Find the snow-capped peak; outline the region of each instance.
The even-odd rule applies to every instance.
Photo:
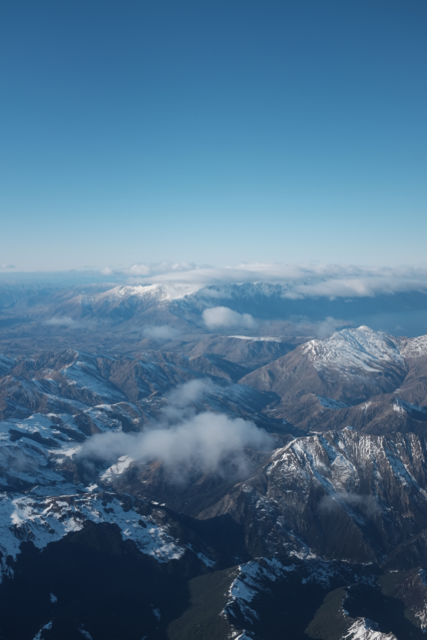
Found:
[[[376,332],[365,325],[355,329],[345,329],[335,333],[329,339],[315,339],[303,346],[302,350],[312,361],[316,369],[331,368],[343,370],[350,367],[362,369],[368,372],[379,372],[379,368],[386,363],[401,367],[405,367],[405,362],[398,348],[388,335],[382,332]]]
[[[112,302],[120,302],[129,298],[152,299],[159,301],[159,302],[170,301],[183,298],[194,293],[200,289],[200,285],[188,284],[155,283],[153,284],[119,285],[103,293],[96,296],[98,300],[104,300]]]
[[[150,285],[121,285],[113,288],[96,297],[110,301],[119,301],[124,300],[130,297],[136,297],[141,298],[150,297],[154,297],[160,300],[169,298],[166,289],[161,286],[156,284]]]

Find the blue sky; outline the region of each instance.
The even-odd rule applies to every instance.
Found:
[[[224,265],[245,262],[293,262],[312,261],[376,265],[426,264],[427,200],[427,38],[427,3],[423,0],[310,0],[288,1],[218,0],[214,2],[169,0],[144,1],[78,0],[71,2],[14,0],[0,8],[0,210],[1,216],[0,263],[22,271],[117,267],[168,260]]]

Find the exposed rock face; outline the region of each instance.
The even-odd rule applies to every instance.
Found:
[[[245,527],[248,546],[254,555],[287,555],[293,552],[302,555],[364,563],[368,562],[385,563],[392,552],[396,565],[405,561],[395,550],[418,536],[417,563],[427,562],[427,549],[418,537],[427,526],[427,451],[425,442],[413,434],[391,438],[372,436],[348,429],[338,432],[330,432],[297,439],[273,454],[270,461],[252,478],[239,484],[216,505],[199,516],[208,517],[228,513]]]

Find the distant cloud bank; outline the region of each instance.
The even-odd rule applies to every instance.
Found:
[[[225,289],[227,285],[254,283],[268,285],[279,285],[278,295],[294,300],[317,297],[351,299],[407,292],[420,292],[427,293],[427,267],[370,267],[311,263],[297,264],[257,263],[220,267],[182,263],[163,262],[155,264],[136,263],[127,268],[116,268],[110,265],[98,270],[58,272],[22,273],[12,269],[12,265],[0,265],[1,282],[31,283],[46,282],[56,285],[107,284],[151,285],[160,284],[176,299],[197,291],[207,298],[224,300],[227,296]]]
[[[408,291],[420,291],[427,292],[427,267],[364,267],[348,265],[302,264],[270,264],[258,263],[224,267],[201,266],[185,263],[164,263],[154,265],[134,264],[130,268],[116,270],[110,267],[104,269],[103,273],[128,282],[152,284],[168,284],[194,290],[206,287],[250,283],[265,283],[282,285],[282,295],[291,299],[301,299],[309,297],[320,297],[337,298],[372,297],[379,294],[390,294]],[[210,295],[215,296],[215,291],[211,290]]]

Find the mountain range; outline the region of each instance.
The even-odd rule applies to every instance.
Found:
[[[427,629],[427,336],[402,337],[343,321],[343,327],[320,336],[313,317],[300,332],[290,332],[295,322],[257,306],[256,296],[287,302],[283,289],[267,285],[195,292],[181,296],[156,286],[148,290],[124,287],[93,292],[38,291],[32,300],[20,292],[2,296],[3,331],[0,364],[1,599],[4,604],[0,625],[0,639],[55,639],[246,639],[401,640],[424,637]],[[224,307],[238,315],[223,314],[230,326],[208,326],[202,312]],[[71,347],[84,334],[84,348]],[[132,339],[131,323],[137,327],[137,340]]]
[[[69,286],[59,283],[7,283],[0,280],[0,352],[18,355],[33,353],[35,345],[39,352],[48,350],[53,335],[56,348],[106,352],[132,355],[146,349],[156,349],[160,345],[168,351],[176,351],[182,341],[191,342],[196,349],[202,334],[238,335],[306,341],[310,338],[329,336],[337,329],[364,325],[396,335],[417,336],[423,334],[427,316],[427,294],[424,289],[372,294],[368,292],[348,295],[304,295],[296,293],[288,284],[249,283],[200,285],[196,283],[117,284],[107,282]],[[310,290],[310,277],[303,285]]]

